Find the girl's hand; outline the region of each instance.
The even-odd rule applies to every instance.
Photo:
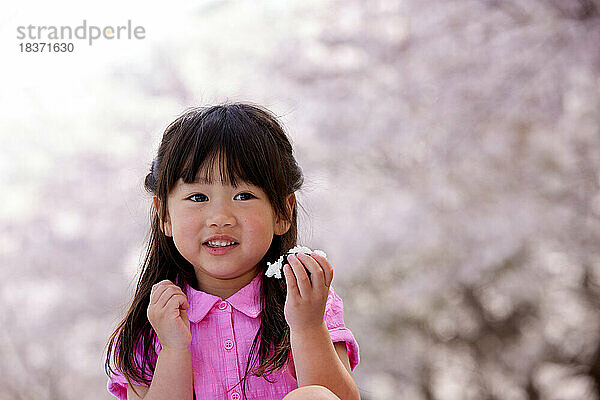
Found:
[[[162,348],[185,349],[190,350],[191,339],[190,324],[186,310],[190,307],[186,296],[183,292],[180,287],[174,284],[169,280],[164,280],[152,286],[150,297],[150,302],[147,311],[147,317],[158,337]]]
[[[324,313],[330,285],[333,278],[333,268],[327,259],[313,252],[310,256],[299,252],[297,256],[287,255],[288,263],[283,267],[287,288],[287,295],[284,310],[284,316],[291,330],[298,331],[321,327],[324,321]],[[307,269],[310,275],[307,274]]]

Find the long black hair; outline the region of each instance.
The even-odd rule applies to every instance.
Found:
[[[262,188],[267,195],[275,213],[292,224],[284,235],[274,235],[271,246],[259,264],[261,276],[261,324],[248,355],[242,390],[245,398],[246,379],[249,373],[266,378],[268,374],[285,366],[291,351],[288,325],[283,314],[286,292],[285,280],[265,277],[266,262],[274,260],[297,244],[297,200],[291,210],[286,203],[287,197],[301,188],[304,180],[302,172],[293,155],[291,144],[281,125],[270,111],[258,105],[247,103],[224,103],[218,105],[188,109],[166,128],[156,156],[145,179],[145,189],[160,200],[160,211],[151,208],[152,219],[146,254],[132,303],[125,316],[111,335],[107,344],[105,371],[108,376],[115,371],[111,368],[111,354],[117,367],[130,383],[134,380],[150,385],[152,377],[147,375],[146,366],[154,373],[158,355],[154,347],[156,335],[146,315],[152,286],[167,278],[183,289],[185,284],[198,288],[193,266],[177,251],[172,237],[166,236],[161,229],[161,221],[167,213],[167,197],[180,178],[186,183],[192,183],[200,171],[210,172],[215,162],[219,163],[222,182],[229,182],[235,187],[238,179]],[[138,345],[141,350],[141,361],[136,360],[135,350]],[[208,182],[213,183],[212,177],[206,176]]]

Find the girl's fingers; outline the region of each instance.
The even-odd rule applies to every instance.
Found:
[[[295,276],[300,295],[303,298],[308,296],[312,290],[310,282],[304,266],[298,259],[295,255],[289,255],[287,258]]]
[[[300,297],[300,295],[297,283],[293,272],[289,264],[285,264],[283,268],[284,275],[285,277],[288,295],[289,296]]]
[[[170,286],[165,290],[163,291],[161,296],[157,303],[158,307],[164,308],[172,297],[176,295],[180,295],[185,297],[185,296],[183,292],[179,287],[175,286]]]
[[[166,305],[173,309],[177,309],[179,311],[180,307],[184,309],[185,311],[189,306],[187,300],[183,294],[179,294],[177,293],[172,296],[168,300]]]
[[[312,286],[312,290],[317,290],[323,288],[325,284],[325,278],[323,270],[319,264],[315,259],[310,256],[303,253],[298,253],[297,256],[301,261],[309,270],[311,274],[310,279]]]
[[[152,304],[156,304],[160,298],[163,292],[171,285],[173,285],[171,281],[167,279],[164,280],[153,285],[151,290],[150,297],[150,303]]]
[[[158,283],[160,284],[155,284],[152,288],[150,298],[150,303],[154,305],[158,303],[162,295],[169,287],[168,285]]]
[[[322,267],[325,279],[324,283],[329,288],[333,279],[333,273],[334,275],[333,267],[329,261],[324,257],[318,254],[313,252],[310,256],[314,258],[320,265]]]

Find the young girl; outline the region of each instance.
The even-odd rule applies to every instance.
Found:
[[[108,391],[120,399],[287,399],[336,399],[351,400],[360,398],[352,373],[359,361],[358,345],[349,329],[344,326],[342,301],[330,286],[334,268],[324,256],[314,253],[288,256],[283,271],[285,280],[266,276],[267,262],[273,262],[297,244],[297,209],[295,193],[303,184],[303,175],[292,153],[292,146],[276,118],[267,110],[256,105],[237,103],[190,109],[167,127],[145,183],[146,189],[153,194],[153,217],[148,248],[134,298],[128,312],[109,338],[105,366],[108,377]]]

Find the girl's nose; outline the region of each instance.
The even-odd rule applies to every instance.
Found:
[[[220,207],[215,207],[209,211],[209,215],[207,218],[207,226],[234,226],[236,222],[235,216],[228,208],[223,206],[218,206]]]
[[[225,217],[214,217],[216,218],[212,218],[208,224],[210,226],[215,226],[219,227],[224,226],[234,226],[235,224],[233,219]]]

